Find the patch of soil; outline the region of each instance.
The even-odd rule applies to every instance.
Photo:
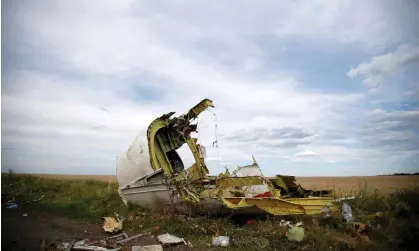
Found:
[[[97,223],[93,223],[71,219],[61,216],[37,211],[31,209],[29,203],[23,207],[8,209],[2,205],[1,226],[2,231],[1,238],[1,250],[14,251],[24,251],[34,250],[39,251],[41,247],[41,243],[44,239],[47,247],[53,243],[70,242],[73,240],[88,239],[92,241],[96,241],[111,236],[111,235],[103,231],[102,224],[99,219]],[[131,250],[131,246],[138,245],[146,245],[159,244],[154,236],[145,236],[131,241],[124,247],[120,250]],[[164,250],[190,250],[190,248],[184,245],[180,245],[164,248]],[[129,236],[138,234],[125,231]],[[27,216],[23,216],[26,212]]]
[[[47,245],[54,242],[61,241],[68,242],[74,239],[83,239],[87,238],[94,240],[106,237],[106,233],[102,230],[100,225],[70,219],[50,214],[35,211],[30,209],[28,204],[27,208],[22,208],[8,209],[3,206],[2,213],[2,219],[1,223],[2,233],[2,250],[40,250],[42,240],[46,241]],[[22,216],[25,212],[28,216]]]

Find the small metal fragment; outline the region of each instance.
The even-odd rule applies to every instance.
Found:
[[[74,250],[78,250],[93,251],[118,251],[122,248],[109,249],[97,246],[83,246],[75,245],[71,248]]]
[[[116,242],[117,244],[121,244],[134,239],[141,237],[147,234],[145,233],[140,233],[142,234],[138,234],[122,240]]]
[[[126,233],[123,233],[116,235],[105,238],[108,240],[115,239],[118,240],[116,241],[128,238],[128,235]]]
[[[74,240],[73,239],[65,249],[65,251],[71,251],[72,248],[76,241]]]

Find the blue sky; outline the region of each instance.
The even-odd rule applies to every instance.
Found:
[[[399,172],[419,172],[419,36],[415,28],[419,22],[417,14],[419,7],[415,1],[289,1],[240,1],[218,2],[109,0],[93,1],[72,0],[10,1],[2,1],[2,172],[12,169],[18,172],[99,174],[114,174],[116,157],[127,149],[136,135],[156,117],[168,111],[184,112],[205,97],[212,99],[216,107],[213,111],[217,115],[219,151],[213,148],[215,119],[211,112],[205,112],[199,119],[199,136],[201,143],[207,146],[208,165],[212,173],[217,174],[227,166],[231,169],[251,162],[253,153],[267,176],[279,173],[302,176],[372,175]],[[186,149],[180,149],[185,164],[190,164],[192,160]]]

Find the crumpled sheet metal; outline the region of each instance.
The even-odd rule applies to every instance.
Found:
[[[106,232],[112,233],[116,233],[122,230],[123,226],[121,221],[114,219],[116,218],[110,217],[103,217],[104,223],[103,227]]]

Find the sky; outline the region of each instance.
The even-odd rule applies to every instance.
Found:
[[[322,0],[304,1],[220,1],[50,0],[3,0],[1,15],[2,54],[1,109],[1,149],[2,171],[33,173],[115,174],[116,158],[125,152],[139,132],[158,116],[171,111],[181,114],[205,98],[211,99],[216,107],[201,114],[198,120],[199,141],[206,146],[208,166],[212,174],[252,163],[252,153],[265,175],[285,174],[299,176],[357,176],[419,171],[419,35],[417,30],[419,3],[411,0],[331,1]],[[192,164],[192,156],[183,146],[180,152],[186,165]],[[218,148],[212,146],[217,138]]]

